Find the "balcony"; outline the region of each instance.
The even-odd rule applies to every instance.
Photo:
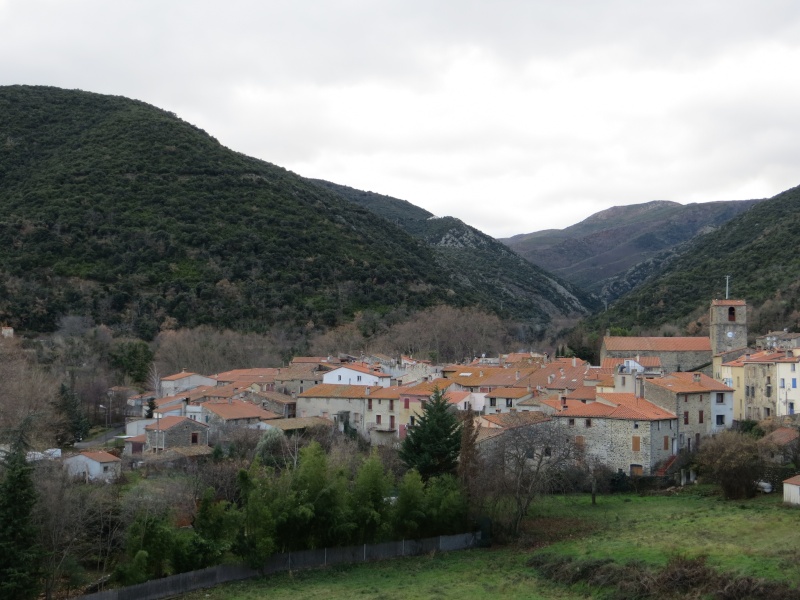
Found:
[[[390,423],[385,423],[367,422],[367,429],[371,431],[386,432],[393,432],[397,430],[397,426]]]

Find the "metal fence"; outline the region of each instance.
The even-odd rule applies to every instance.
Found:
[[[276,554],[271,557],[261,570],[255,570],[241,564],[222,565],[175,575],[123,588],[117,588],[78,597],[74,600],[157,600],[178,595],[228,582],[288,571],[322,567],[340,564],[349,564],[425,554],[436,551],[455,551],[476,547],[481,533],[466,533],[418,540],[407,540],[355,546],[328,548]]]

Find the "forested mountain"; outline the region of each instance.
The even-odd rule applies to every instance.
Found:
[[[551,318],[573,314],[583,314],[598,307],[599,303],[595,297],[527,261],[493,238],[453,217],[436,217],[431,213],[406,201],[370,192],[363,191],[321,180],[310,180],[326,189],[337,192],[349,200],[400,226],[410,234],[423,241],[435,252],[438,264],[449,276],[454,286],[463,286],[479,296],[481,303],[508,317],[531,319],[535,322],[548,322]]]
[[[480,282],[452,271],[433,248],[408,234],[404,229],[284,169],[224,148],[214,138],[170,113],[132,99],[44,87],[8,86],[0,89],[0,321],[26,331],[52,331],[61,315],[77,314],[148,339],[163,327],[210,325],[254,332],[276,324],[315,329],[345,322],[356,312],[368,309],[379,313],[400,308],[410,311],[440,303],[501,309],[508,315],[545,325],[553,315],[586,311],[579,299],[541,281],[542,295],[516,299],[513,306],[480,285],[494,283],[484,277]]]
[[[525,258],[547,270],[599,295],[604,301],[611,302],[624,295],[657,272],[672,259],[683,251],[683,244],[697,236],[713,231],[734,217],[748,210],[761,200],[747,200],[683,205],[667,201],[655,201],[634,205],[613,207],[595,214],[581,222],[561,230],[546,230],[501,240]]]
[[[687,245],[681,254],[669,263],[664,272],[622,298],[607,312],[597,316],[589,322],[598,328],[613,326],[624,328],[656,328],[664,324],[673,324],[680,328],[703,328],[711,299],[725,297],[725,275],[731,275],[730,297],[745,299],[753,310],[748,323],[751,331],[764,331],[771,328],[800,326],[800,303],[797,298],[800,287],[800,257],[795,246],[800,236],[800,187],[795,187],[767,200],[757,203],[749,210],[731,220],[715,231],[699,237]]]

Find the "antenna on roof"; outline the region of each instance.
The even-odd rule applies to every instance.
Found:
[[[725,277],[726,281],[726,286],[725,299],[728,300],[729,298],[729,281],[731,277],[730,275],[726,275]]]

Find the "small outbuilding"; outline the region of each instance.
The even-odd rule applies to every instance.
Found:
[[[117,457],[105,451],[86,451],[68,458],[64,460],[64,465],[70,475],[74,477],[79,477],[87,481],[104,481],[109,482],[118,478],[121,473],[121,460]]]
[[[800,505],[800,474],[783,481],[783,497],[784,503],[792,505]]]

